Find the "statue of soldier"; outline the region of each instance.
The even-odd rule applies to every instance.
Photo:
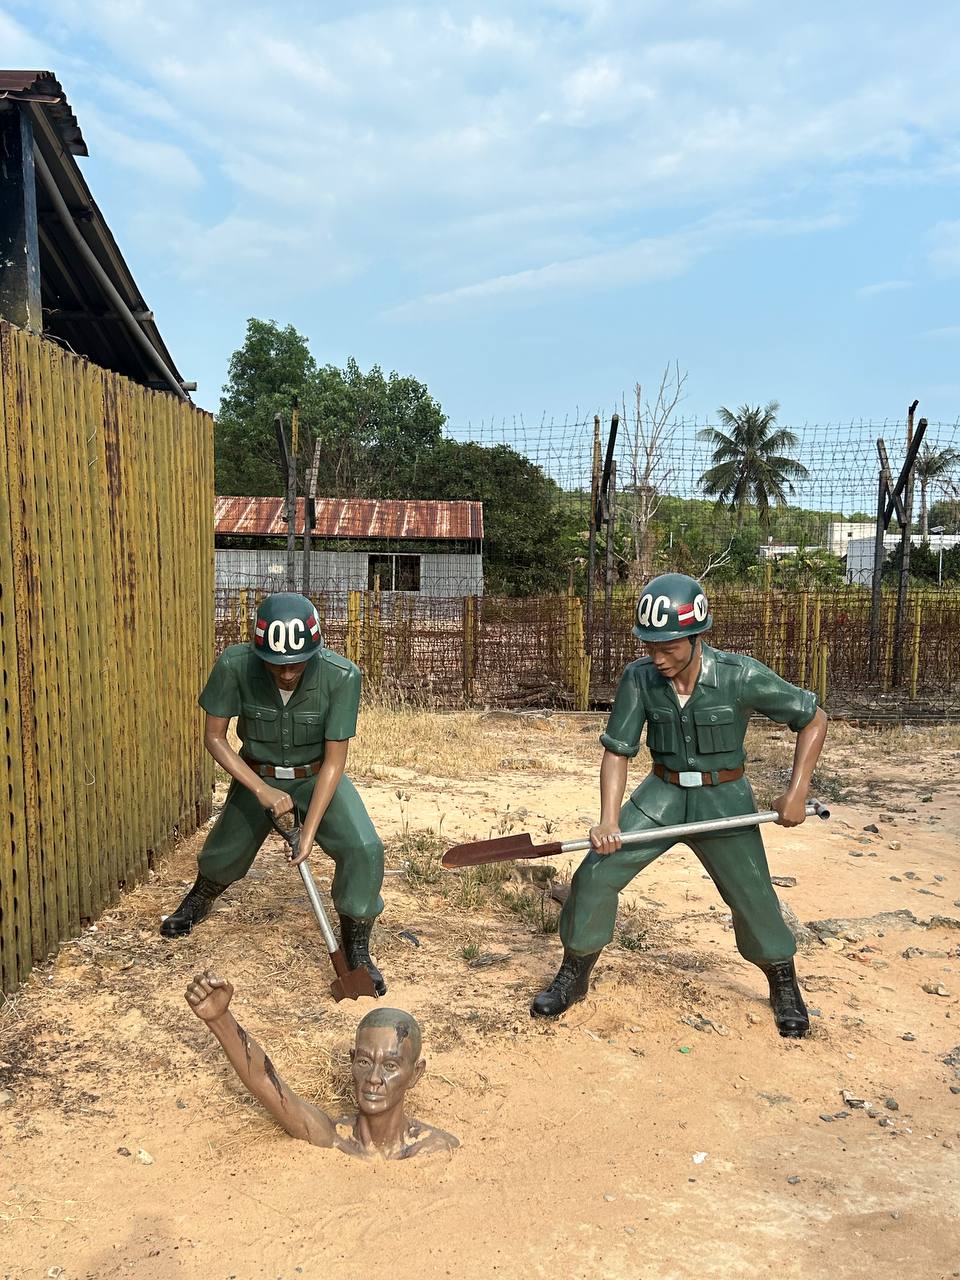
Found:
[[[320,1147],[334,1148],[352,1157],[402,1159],[454,1149],[460,1145],[457,1137],[405,1115],[405,1095],[422,1077],[426,1064],[421,1055],[421,1030],[416,1020],[406,1011],[378,1007],[367,1013],[359,1023],[350,1059],[358,1107],[357,1114],[333,1119],[289,1089],[255,1039],[236,1020],[229,1009],[234,987],[210,971],[197,975],[184,994],[188,1003],[217,1039],[243,1083],[289,1135]]]
[[[555,1017],[586,995],[591,971],[603,946],[613,938],[619,893],[645,867],[672,846],[672,840],[621,848],[620,833],[757,812],[752,790],[744,774],[744,740],[750,715],[756,711],[796,732],[797,740],[789,788],[772,803],[783,827],[803,823],[810,781],[826,735],[827,719],[814,694],[790,684],[753,658],[712,649],[701,639],[714,622],[701,584],[683,574],[667,573],[648,582],[638,601],[634,631],[649,653],[625,668],[601,743],[605,748],[600,771],[601,816],[590,832],[592,848],[576,872],[559,922],[564,958],[553,982],[532,1001],[533,1016]],[[739,953],[766,973],[776,1024],[781,1036],[799,1038],[809,1033],[809,1018],[795,977],[795,939],[784,921],[770,878],[761,835],[755,827],[700,838],[690,844],[731,911]],[[624,805],[628,761],[637,754],[644,725],[653,768]]]
[[[352,662],[324,647],[317,609],[306,597],[289,592],[266,596],[257,612],[253,641],[227,647],[217,660],[198,702],[206,713],[204,744],[216,761],[233,778],[224,806],[198,857],[198,878],[175,912],[164,919],[160,932],[167,938],[183,936],[208,915],[214,902],[228,886],[246,874],[271,827],[269,812],[278,818],[295,808],[303,817],[298,864],[309,855],[315,839],[336,864],[331,895],[339,916],[343,948],[349,968],[367,967],[381,996],[387,988],[368,951],[372,924],[384,907],[380,895],[384,872],[384,847],[357,791],[344,772],[350,739],[355,736],[362,674]],[[240,754],[227,741],[229,720],[236,715]]]

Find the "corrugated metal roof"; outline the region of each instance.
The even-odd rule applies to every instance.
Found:
[[[88,152],[77,121],[58,80],[52,72],[36,70],[0,70],[0,99],[35,102],[44,106],[61,139],[72,154],[87,156]]]
[[[340,499],[316,499],[315,538],[477,540],[483,539],[482,503],[477,501],[455,501]],[[243,536],[286,536],[285,499],[277,497],[242,497],[218,496],[215,500],[215,532],[222,535]],[[296,529],[301,535],[304,525],[304,501],[301,497],[297,502]]]

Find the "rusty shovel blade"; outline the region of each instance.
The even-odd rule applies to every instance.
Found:
[[[538,846],[534,845],[530,834],[525,832],[495,839],[465,843],[451,847],[442,856],[441,865],[448,869],[486,864],[516,859],[528,859],[551,856],[561,851],[560,843],[555,842]]]
[[[337,975],[330,986],[331,993],[336,1003],[346,999],[357,999],[362,996],[376,998],[377,994],[372,977],[365,968],[348,969],[342,948],[329,954]]]

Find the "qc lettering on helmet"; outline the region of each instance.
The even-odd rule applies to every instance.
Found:
[[[665,595],[655,597],[648,595],[644,595],[639,602],[637,613],[638,624],[645,627],[651,625],[656,628],[661,628],[665,626],[668,620],[668,613],[670,602],[669,597]]]
[[[299,619],[294,619],[287,622],[278,619],[269,624],[267,636],[268,646],[272,652],[282,654],[291,651],[295,652],[304,648],[305,642],[305,629],[303,621]]]

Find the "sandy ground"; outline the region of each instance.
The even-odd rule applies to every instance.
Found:
[[[343,1087],[343,1054],[364,1005],[329,1000],[329,969],[298,880],[271,841],[252,872],[190,938],[173,945],[158,938],[157,925],[193,877],[193,841],[79,939],[70,943],[0,1013],[0,1272],[5,1280],[197,1277],[288,1280],[385,1269],[393,1280],[446,1276],[672,1280],[752,1276],[922,1279],[960,1275],[960,1091],[960,991],[960,750],[942,734],[895,738],[843,731],[829,748],[818,783],[835,800],[831,822],[765,829],[773,874],[797,879],[780,893],[802,922],[907,910],[917,919],[820,930],[797,958],[815,1023],[811,1039],[791,1043],[776,1036],[759,973],[738,958],[722,903],[691,853],[679,847],[650,868],[625,897],[623,917],[631,947],[615,944],[602,955],[592,995],[555,1025],[532,1022],[527,1002],[558,961],[559,943],[501,906],[463,912],[433,885],[414,891],[403,873],[388,876],[376,947],[394,1002],[422,1018],[429,1072],[415,1094],[414,1113],[461,1136],[459,1152],[408,1164],[364,1163],[291,1141],[246,1098],[217,1047],[181,998],[189,976],[211,964],[237,985],[236,1010],[293,1087],[326,1103]],[[575,835],[594,814],[597,726],[559,716],[546,721],[463,720],[488,766],[463,780],[384,763],[357,781],[400,869],[413,832],[429,829],[455,839],[515,829]],[[780,734],[753,737],[758,792],[772,794],[791,747]],[[844,1103],[844,1090],[869,1106]]]

